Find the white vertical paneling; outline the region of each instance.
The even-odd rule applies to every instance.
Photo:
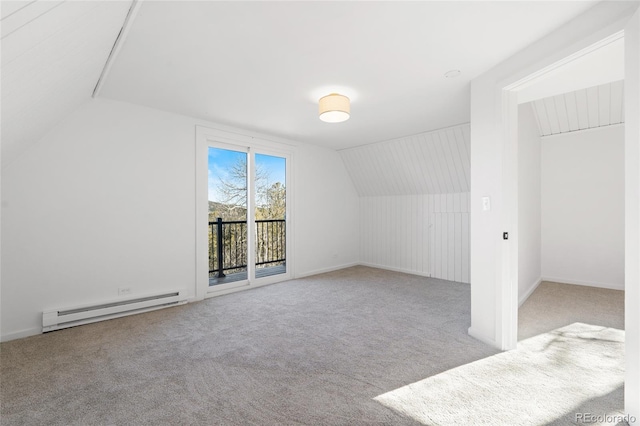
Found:
[[[430,244],[430,232],[429,209],[430,205],[428,196],[422,196],[422,213],[421,220],[423,228],[422,237],[422,247],[424,248],[422,254],[422,267],[421,271],[425,271],[426,273],[430,273],[431,269],[430,268],[431,249]]]
[[[442,257],[443,252],[442,247],[442,232],[443,228],[442,223],[442,215],[440,212],[436,212],[433,217],[434,217],[433,223],[434,231],[434,257],[435,267],[432,275],[436,277],[443,277],[442,262]]]
[[[561,133],[569,131],[569,124],[568,113],[566,105],[566,100],[564,95],[559,95],[554,98],[560,131]]]
[[[587,91],[584,89],[575,92],[577,105],[579,126],[579,129],[585,129],[589,128],[589,117],[588,108]]]
[[[610,116],[610,112],[611,106],[610,101],[611,87],[609,83],[604,85],[598,86],[598,95],[599,119],[598,126],[606,126],[611,124]]]
[[[532,104],[534,111],[539,122],[541,134],[543,136],[552,134],[551,126],[550,125],[545,104],[543,100],[535,100]]]
[[[429,234],[428,236],[429,240],[429,267],[430,275],[433,275],[435,270],[435,231],[434,222],[435,204],[433,194],[426,197],[428,201],[428,212]]]
[[[565,94],[565,106],[567,110],[567,115],[569,131],[575,131],[579,129],[578,112],[576,100],[576,95],[574,91],[569,93]]]
[[[455,263],[455,270],[454,281],[461,282],[462,280],[462,220],[462,213],[454,213],[455,217],[455,227],[454,231],[455,235],[455,246],[454,244],[455,251],[454,255]]]
[[[469,282],[469,199],[470,177],[470,133],[469,124],[451,128],[340,151],[344,163],[360,196],[360,255],[362,263],[370,265],[451,280]]]
[[[456,213],[447,212],[447,257],[447,279],[454,281],[455,279],[455,248],[456,244],[455,235],[455,217]]]
[[[424,159],[424,164],[422,168],[424,174],[427,178],[429,184],[426,189],[428,189],[426,193],[431,193],[431,194],[440,192],[440,188],[438,183],[438,179],[433,166],[433,160],[430,156],[429,152],[428,143],[425,135],[418,135],[416,148],[419,156]]]
[[[544,104],[546,108],[547,114],[549,121],[549,125],[551,129],[551,134],[555,134],[560,133],[560,128],[556,106],[555,102],[553,97],[543,99]]]
[[[360,223],[361,239],[360,250],[361,262],[364,264],[460,282],[469,282],[469,193],[456,193],[452,194],[429,194],[417,195],[360,197]]]
[[[444,161],[443,154],[440,148],[440,138],[438,134],[431,134],[427,136],[430,141],[429,147],[431,152],[431,157],[433,161],[433,166],[436,171],[441,190],[439,193],[446,193],[452,191],[451,185],[448,178],[448,174],[444,168]]]
[[[531,102],[541,136],[546,136],[591,128],[601,127],[624,122],[623,105],[623,81],[618,81],[538,100]]]
[[[431,247],[434,253],[432,276],[439,278],[457,281],[469,282],[469,193],[456,193],[452,194],[435,195],[434,200],[434,211],[432,215],[432,225],[434,229],[434,236],[432,240]]]
[[[450,130],[445,132],[441,132],[442,147],[443,149],[444,157],[449,173],[449,178],[452,184],[453,192],[456,193],[462,191],[465,186],[462,186],[461,177],[464,181],[464,176],[461,170],[456,167],[456,162],[453,158],[458,156],[457,150],[452,149],[456,139],[450,137]]]
[[[461,244],[461,256],[462,276],[461,281],[466,283],[470,282],[470,231],[469,233],[470,225],[470,214],[471,213],[467,212],[462,213],[461,222],[462,229],[461,234],[462,241]]]
[[[611,107],[610,114],[611,124],[615,124],[623,122],[622,107],[624,101],[623,97],[624,85],[622,80],[617,82],[611,83],[610,100]]]
[[[470,188],[469,124],[394,140],[371,144],[340,151],[344,163],[360,196],[405,195],[416,194],[468,192]]]
[[[454,188],[454,192],[460,192],[465,187],[464,182],[464,173],[458,166],[456,159],[459,159],[459,155],[457,150],[455,137],[452,130],[448,130],[444,132],[443,131],[441,136],[444,142],[443,146],[445,152],[445,156],[450,173],[450,177]]]
[[[458,153],[458,157],[460,161],[460,165],[464,178],[465,178],[464,185],[465,188],[470,188],[470,171],[469,150],[467,147],[467,142],[468,138],[465,134],[465,129],[459,128],[454,129],[454,134],[456,142],[456,146]]]
[[[588,114],[589,128],[596,127],[598,126],[599,118],[599,99],[598,86],[586,89],[587,95],[587,102]]]

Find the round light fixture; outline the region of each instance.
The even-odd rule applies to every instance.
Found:
[[[458,77],[461,73],[461,71],[456,69],[452,70],[451,70],[445,73],[444,76],[447,78],[454,78]]]
[[[319,99],[319,117],[321,121],[332,123],[337,123],[345,121],[350,118],[350,102],[349,98],[343,95],[332,93]]]

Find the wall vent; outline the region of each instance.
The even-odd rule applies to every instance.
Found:
[[[101,321],[178,305],[186,303],[186,299],[182,295],[180,291],[171,291],[153,295],[106,303],[52,310],[43,311],[43,332],[47,332],[80,325]]]

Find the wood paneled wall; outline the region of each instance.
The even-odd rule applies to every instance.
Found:
[[[415,194],[438,194],[468,192],[470,188],[470,150],[469,125],[465,124],[445,129],[339,151],[360,196],[410,195]]]
[[[531,102],[537,121],[541,136],[546,136],[617,124],[624,122],[624,81],[618,81],[541,99]]]
[[[362,264],[461,282],[469,283],[469,228],[470,152],[469,123],[445,129],[345,150],[340,153],[360,197],[360,260]]]
[[[366,196],[360,198],[360,254],[361,264],[460,282],[469,283],[469,192],[464,193],[380,196]]]

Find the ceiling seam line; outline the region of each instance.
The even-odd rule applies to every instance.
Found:
[[[91,96],[92,98],[96,98],[99,94],[103,86],[107,76],[125,40],[141,4],[143,0],[133,0],[124,20],[123,24],[116,38],[98,79]]]
[[[447,126],[442,128],[424,131],[395,138],[376,141],[374,142],[361,144],[356,146],[339,149],[335,150],[339,152],[347,150],[360,148],[372,145],[380,144],[397,141],[410,137],[422,135],[426,135],[436,133],[450,129],[466,126],[472,124],[469,122],[464,122],[458,124]]]
[[[553,133],[548,135],[543,135],[539,137],[543,138],[554,137],[554,136],[565,135],[571,133],[585,132],[598,129],[615,126],[621,126],[625,124],[624,121],[623,122],[607,124],[608,125],[602,125],[585,128],[571,131],[557,133]]]

